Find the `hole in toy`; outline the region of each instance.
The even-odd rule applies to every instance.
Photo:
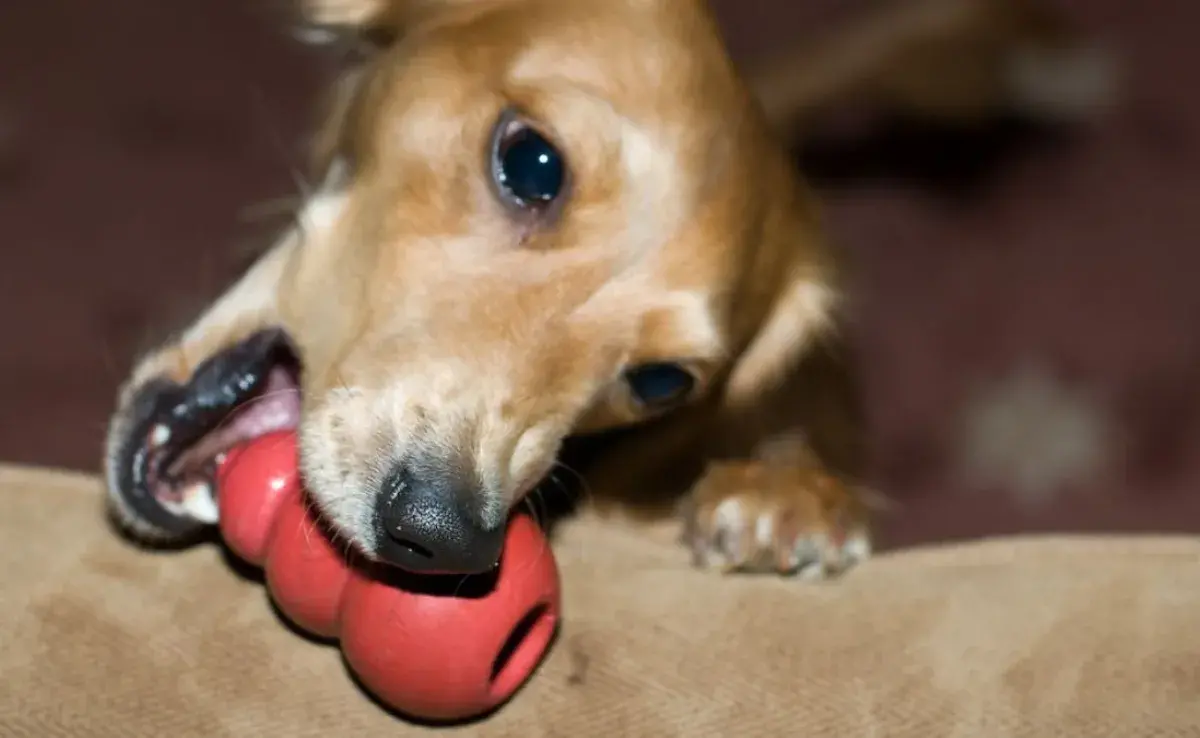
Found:
[[[556,619],[547,604],[539,604],[528,612],[516,625],[497,654],[491,670],[492,693],[505,697],[514,692],[535,668],[554,634]]]

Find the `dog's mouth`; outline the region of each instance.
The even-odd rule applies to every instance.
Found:
[[[110,482],[127,524],[157,538],[182,538],[218,522],[216,470],[225,453],[233,447],[275,431],[295,429],[300,422],[300,365],[294,347],[283,331],[274,329],[259,332],[203,362],[184,386],[167,380],[155,380],[141,387],[120,420],[125,426],[115,434],[118,446],[110,457]]]

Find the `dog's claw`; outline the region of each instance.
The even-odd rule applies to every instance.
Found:
[[[753,478],[737,475],[724,480],[711,478],[699,487],[686,522],[685,542],[691,550],[693,565],[726,573],[771,572],[804,580],[819,580],[841,573],[871,556],[871,545],[864,521],[854,513],[853,497],[830,494],[830,489],[815,491],[801,485],[778,486],[753,484]],[[749,486],[726,486],[722,481],[752,482]]]

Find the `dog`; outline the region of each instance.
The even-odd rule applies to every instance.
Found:
[[[124,531],[153,544],[184,540],[216,521],[213,465],[230,446],[273,431],[295,430],[306,491],[333,533],[368,560],[417,572],[479,574],[497,565],[510,510],[571,476],[586,506],[635,521],[679,518],[694,564],[717,571],[776,572],[809,580],[842,572],[870,556],[872,504],[852,352],[845,330],[847,263],[824,238],[815,198],[792,166],[785,133],[819,112],[866,99],[933,117],[973,117],[1014,105],[1053,107],[1069,97],[1045,91],[1078,80],[1054,57],[1072,38],[1048,12],[1016,0],[906,0],[876,9],[826,38],[744,76],[732,62],[710,9],[702,0],[307,0],[299,6],[310,40],[356,50],[334,86],[312,147],[314,188],[286,233],[188,326],[141,358],[121,388],[108,430],[104,462],[110,510]]]

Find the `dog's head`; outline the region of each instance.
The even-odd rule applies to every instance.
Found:
[[[336,38],[350,36],[369,51],[338,85],[316,147],[320,187],[299,217],[297,229],[192,328],[180,348],[184,354],[241,321],[278,327],[299,362],[301,465],[310,493],[334,527],[368,556],[412,564],[412,550],[432,556],[426,569],[465,571],[495,563],[508,510],[550,471],[565,437],[643,423],[701,401],[743,402],[790,363],[829,316],[834,293],[832,265],[816,236],[812,206],[731,61],[702,0],[309,0],[308,18]],[[156,372],[142,367],[128,396]],[[230,352],[221,338],[199,353]]]

